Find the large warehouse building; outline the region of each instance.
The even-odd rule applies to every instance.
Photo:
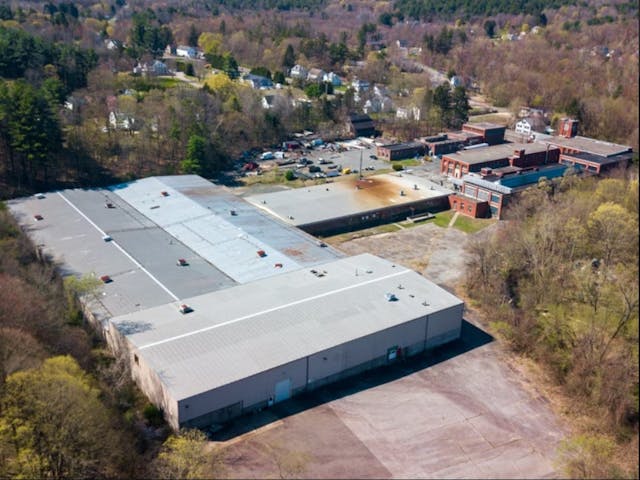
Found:
[[[248,411],[282,401],[295,394],[458,338],[460,334],[463,302],[411,270],[367,254],[347,258],[302,231],[197,176],[152,177],[105,189],[60,191],[9,201],[9,208],[34,241],[41,253],[58,261],[64,274],[93,274],[105,282],[98,298],[86,301],[89,312],[113,348],[129,357],[133,376],[144,393],[163,410],[171,427],[200,426],[223,422]]]

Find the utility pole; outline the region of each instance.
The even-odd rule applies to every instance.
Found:
[[[359,171],[359,179],[361,180],[363,179],[362,168],[363,155],[363,151],[361,148],[360,153]]]

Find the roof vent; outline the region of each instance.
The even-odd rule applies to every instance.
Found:
[[[37,215],[34,215],[34,219],[37,221],[39,221],[43,220],[43,216],[39,214],[35,214]]]
[[[108,242],[112,241],[112,237],[108,235],[104,235],[106,236],[103,236],[103,241]]]
[[[113,281],[109,275],[104,275],[100,277],[100,279],[103,283],[108,284],[106,283],[111,283]]]
[[[327,244],[326,243],[322,241],[318,241],[317,244],[320,247],[327,247]]]
[[[164,197],[168,197],[169,195],[170,194],[166,191],[162,191],[161,194]]]
[[[265,251],[263,250],[258,250],[257,253],[258,256],[262,258],[262,257],[266,257],[267,255]]]
[[[193,312],[193,309],[189,306],[185,304],[181,304],[179,308],[179,312],[183,314],[185,314]]]
[[[274,268],[283,268],[283,264],[281,263],[275,263]]]
[[[188,266],[189,264],[186,259],[182,258],[181,258],[177,260],[177,265],[180,266]]]
[[[108,202],[105,204],[105,208],[111,209],[115,208],[115,205],[112,203]]]
[[[233,210],[233,209],[229,211],[230,215],[232,216],[236,216],[237,214],[236,210]]]
[[[395,294],[391,293],[386,293],[385,296],[387,300],[387,301],[392,302],[398,301],[398,299]]]

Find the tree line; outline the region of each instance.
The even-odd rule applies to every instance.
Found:
[[[428,20],[437,17],[448,19],[457,18],[486,17],[501,14],[538,14],[546,9],[558,9],[563,6],[576,4],[576,0],[491,0],[480,2],[472,0],[396,0],[393,5],[397,11],[404,16],[418,20]]]
[[[467,272],[466,291],[491,321],[492,329],[518,353],[537,360],[569,397],[579,416],[594,419],[581,425],[581,436],[564,443],[563,450],[569,477],[618,478],[634,474],[632,466],[618,464],[612,452],[635,448],[630,440],[637,434],[639,415],[638,379],[638,181],[623,178],[579,179],[571,171],[557,184],[542,179],[538,187],[523,193],[519,201],[513,204],[507,219],[494,233],[478,240],[470,246],[471,259]],[[590,465],[588,472],[580,471],[580,465]]]
[[[210,447],[204,434],[198,431],[184,431],[173,434],[132,382],[126,359],[114,358],[89,326],[85,324],[78,299],[90,302],[99,294],[101,282],[94,277],[61,279],[52,261],[36,253],[35,247],[18,226],[4,204],[0,202],[0,478],[219,478],[223,471],[223,457],[220,451]]]

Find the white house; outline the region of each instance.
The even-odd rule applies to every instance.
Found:
[[[307,77],[308,71],[304,66],[297,64],[295,66],[291,68],[290,73],[291,78],[306,79]]]
[[[324,75],[323,81],[331,83],[334,87],[336,86],[340,86],[342,85],[342,81],[340,77],[333,72]]]
[[[180,45],[176,47],[176,56],[188,58],[196,58],[197,56],[197,51],[195,47]]]
[[[418,121],[421,117],[421,112],[420,108],[413,106],[415,107],[405,108],[399,107],[396,111],[396,118],[401,119],[412,119]]]
[[[370,83],[367,81],[362,80],[358,79],[354,79],[351,84],[351,85],[357,93],[358,92],[363,92],[368,91],[370,87]]]
[[[515,124],[515,132],[521,134],[530,135],[537,132],[540,133],[545,133],[547,125],[544,120],[541,116],[530,116],[522,119]]]
[[[133,130],[135,123],[135,119],[133,116],[120,112],[111,111],[109,114],[109,124],[113,129],[120,130]]]

